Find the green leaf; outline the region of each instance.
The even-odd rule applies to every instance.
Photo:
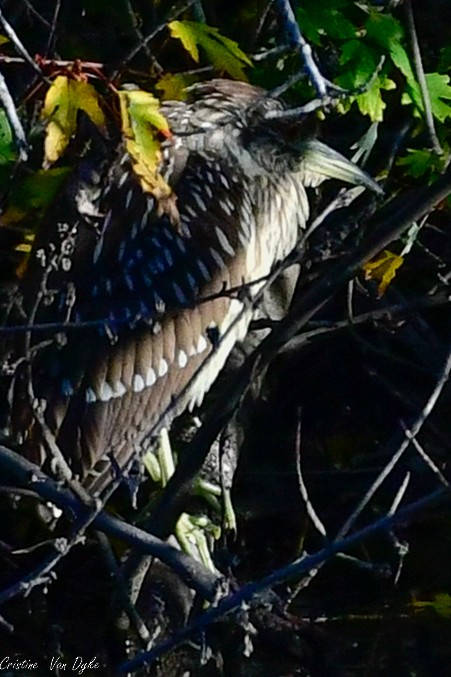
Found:
[[[338,84],[347,89],[351,89],[361,86],[371,79],[379,64],[380,54],[375,48],[359,40],[352,40],[344,43],[340,58],[340,64],[346,65],[346,72],[337,79]],[[383,73],[379,73],[365,92],[353,98],[362,113],[369,116],[372,121],[382,121],[386,105],[382,97],[382,91],[396,88],[396,84]]]
[[[368,89],[363,93],[355,97],[360,110],[364,115],[368,115],[373,122],[381,122],[383,119],[383,113],[386,107],[386,104],[383,99],[381,94],[382,90],[391,90],[396,88],[396,85],[394,81],[384,76],[382,77],[377,77]]]
[[[447,118],[451,118],[451,104],[446,102],[451,100],[451,86],[449,85],[450,77],[439,73],[426,74],[426,82],[429,94],[431,109],[435,118],[443,123]],[[424,113],[424,106],[419,85],[415,81],[402,96],[402,104],[414,103],[418,110]]]
[[[391,45],[389,50],[391,58],[393,62],[405,77],[409,86],[414,87],[417,85],[416,80],[407,52],[401,44],[396,42]]]
[[[164,100],[185,100],[186,96],[186,88],[195,82],[194,76],[185,75],[180,73],[175,74],[169,73],[165,73],[158,81],[155,86],[158,91],[161,92],[161,98]]]
[[[168,25],[170,31],[173,38],[179,38],[183,46],[197,64],[199,60],[199,54],[198,47],[199,41],[195,30],[189,25],[193,22],[172,21]]]
[[[365,27],[367,37],[372,40],[378,45],[390,52],[393,44],[398,44],[404,39],[404,30],[400,22],[391,15],[373,11],[366,22]]]
[[[0,108],[0,165],[4,165],[13,162],[17,159],[17,154],[12,133],[6,113],[3,109]]]
[[[186,21],[172,21],[168,26],[172,36],[180,40],[195,62],[199,62],[199,45],[205,52],[207,57],[216,70],[227,73],[235,79],[246,80],[246,76],[243,70],[245,66],[252,66],[252,62],[246,54],[241,50],[236,42],[220,34],[218,29],[201,23]]]
[[[359,40],[351,40],[343,45],[342,51],[340,57],[340,65],[347,65],[346,73],[339,77],[340,85],[350,88],[359,86],[368,81],[377,69],[380,59],[380,53],[376,51],[373,47]]]
[[[356,36],[357,29],[353,22],[346,15],[346,10],[350,8],[348,0],[304,0],[301,4],[297,11],[297,19],[303,33],[307,40],[317,45],[321,45],[325,36],[334,39],[348,39]]]
[[[41,211],[48,207],[55,197],[63,182],[71,171],[70,167],[60,167],[47,170],[39,170],[34,174],[27,177],[16,186],[13,190],[10,197],[10,203],[11,207],[18,207],[26,213],[32,210]]]
[[[427,608],[431,608],[434,611],[440,616],[444,618],[451,618],[451,596],[447,593],[439,593],[434,596],[432,601],[415,600],[412,604],[416,610],[421,611]]]
[[[447,161],[447,153],[440,157],[435,153],[431,151],[422,149],[407,149],[407,155],[399,159],[397,163],[400,166],[404,166],[412,177],[417,178],[429,174],[440,173],[443,169]]]

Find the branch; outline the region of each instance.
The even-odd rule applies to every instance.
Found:
[[[153,39],[164,29],[165,29],[168,23],[183,13],[197,2],[197,0],[189,0],[175,10],[170,17],[158,26],[148,35],[141,40],[138,45],[133,48],[127,55],[122,58],[120,68],[124,69],[129,63],[141,50],[146,48]],[[111,75],[110,79],[114,80],[118,74],[118,69]]]
[[[281,120],[295,120],[305,115],[310,114],[318,109],[337,104],[341,99],[357,96],[363,93],[369,89],[379,74],[385,62],[385,56],[382,56],[375,70],[367,80],[359,86],[351,90],[347,90],[331,84],[332,91],[319,98],[314,99],[301,106],[287,109],[268,110],[264,116],[268,120],[274,119]],[[293,85],[300,78],[295,75],[290,78],[288,85],[275,89],[270,94],[275,97],[280,95],[287,88]]]
[[[306,555],[287,566],[276,570],[258,582],[252,582],[245,585],[235,593],[222,600],[216,607],[212,607],[193,622],[153,649],[139,654],[134,658],[120,665],[117,671],[121,674],[132,672],[146,665],[150,665],[170,651],[203,632],[215,622],[239,608],[243,603],[247,603],[265,591],[283,583],[290,579],[299,577],[320,566],[337,554],[361,542],[365,539],[377,533],[387,531],[400,522],[404,523],[418,513],[444,500],[449,501],[450,497],[448,490],[440,488],[405,507],[395,514],[382,517],[345,538],[335,540],[323,549],[312,555]]]
[[[404,438],[396,451],[390,460],[382,470],[374,481],[369,489],[352,514],[342,527],[337,538],[339,539],[346,535],[351,529],[362,512],[376,492],[388,476],[412,442],[417,436],[426,421],[430,415],[445,385],[449,380],[451,369],[451,350],[449,350],[442,371],[430,396],[421,411],[412,425],[407,430],[403,425]]]
[[[20,120],[12,97],[10,93],[3,75],[0,72],[0,100],[4,109],[13,133],[19,156],[19,160],[22,162],[26,162],[28,158],[28,145],[25,133]]]
[[[299,51],[310,80],[319,97],[323,100],[327,93],[327,83],[320,71],[314,60],[311,47],[304,38],[295,17],[289,0],[277,0],[280,12],[288,38],[292,45]]]
[[[438,155],[443,155],[443,150],[441,147],[435,130],[433,114],[432,114],[430,98],[424,71],[415,23],[411,0],[406,0],[405,5],[407,21],[407,25],[412,47],[414,66],[419,86],[424,107],[426,125],[434,152]]]
[[[207,569],[203,565],[172,546],[136,527],[126,523],[102,511],[95,516],[92,522],[94,527],[129,544],[143,553],[156,557],[169,566],[190,587],[195,590],[203,597],[211,601],[216,597],[218,587],[222,579]],[[29,486],[44,499],[51,502],[65,511],[69,511],[78,517],[86,515],[87,509],[85,505],[69,491],[62,488],[44,473],[37,466],[6,447],[0,445],[0,467],[3,472],[11,476],[21,485]]]
[[[18,36],[3,14],[2,10],[0,8],[0,22],[6,34],[13,44],[16,50],[28,63],[41,79],[45,79],[41,70],[38,65],[26,49]]]

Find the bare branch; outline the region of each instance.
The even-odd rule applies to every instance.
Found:
[[[40,78],[44,78],[43,74],[40,68],[36,62],[31,56],[24,46],[22,42],[12,27],[6,19],[1,9],[0,10],[0,22],[6,34],[13,44],[16,50],[25,60],[39,76]]]
[[[431,394],[426,403],[414,422],[409,429],[404,431],[404,438],[398,449],[380,473],[354,511],[339,532],[338,537],[339,539],[348,533],[362,512],[378,489],[388,476],[394,467],[411,444],[411,440],[417,436],[425,422],[430,415],[445,385],[449,380],[451,369],[451,348],[450,348],[441,373]]]
[[[295,17],[289,0],[277,0],[278,7],[289,39],[291,43],[300,53],[310,80],[319,97],[323,100],[327,93],[327,84],[314,60],[311,47],[304,38]]]
[[[198,562],[176,548],[134,526],[125,523],[109,514],[102,511],[95,515],[92,524],[99,530],[122,540],[142,552],[156,557],[166,564],[184,580],[187,585],[195,590],[205,599],[214,600],[222,579]],[[38,493],[42,498],[75,515],[82,516],[86,514],[87,507],[68,490],[62,488],[35,465],[0,444],[0,467],[8,476],[12,476],[22,485],[30,487]]]
[[[20,120],[14,103],[2,73],[0,73],[0,100],[12,129],[17,148],[19,155],[19,160],[22,162],[26,162],[28,158],[28,144],[25,133]]]
[[[134,658],[120,665],[118,669],[119,674],[132,672],[145,665],[149,666],[164,655],[203,632],[215,622],[238,609],[243,603],[247,603],[267,590],[281,584],[290,579],[297,578],[322,565],[335,555],[361,542],[365,539],[377,533],[389,531],[393,527],[400,522],[404,523],[417,514],[443,500],[450,501],[450,495],[443,487],[404,507],[393,515],[384,516],[350,535],[342,539],[336,539],[323,549],[312,555],[305,555],[287,566],[274,571],[260,581],[246,584],[236,592],[222,600],[217,606],[211,608],[183,629],[175,633],[168,639],[150,651],[140,653]]]
[[[415,23],[411,0],[405,0],[405,6],[407,21],[407,25],[412,47],[414,66],[419,86],[424,107],[425,117],[426,124],[432,147],[434,151],[437,155],[443,155],[443,150],[440,144],[436,133],[430,98],[424,71],[418,38],[415,26]]]

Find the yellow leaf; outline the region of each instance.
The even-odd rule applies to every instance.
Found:
[[[71,79],[66,76],[57,76],[47,92],[42,112],[42,117],[47,120],[47,124],[45,144],[45,166],[53,164],[63,153],[76,129],[78,111],[83,110],[90,118],[94,124],[100,127],[105,124],[104,115],[100,107],[97,93],[93,86],[84,81]]]
[[[170,187],[159,173],[159,167],[161,159],[160,143],[156,135],[157,131],[168,137],[171,134],[166,120],[159,110],[160,102],[149,93],[141,90],[134,91],[120,91],[119,95],[123,134],[125,141],[126,148],[131,157],[134,170],[138,177],[144,191],[152,194],[158,200],[160,211],[168,214],[174,222],[178,223],[178,213],[175,206],[175,198]]]
[[[379,282],[378,289],[380,295],[384,294],[388,286],[395,276],[397,269],[404,263],[404,258],[385,249],[377,258],[370,262],[366,263],[363,267],[366,279],[371,279]]]
[[[247,80],[243,68],[247,66],[252,66],[252,62],[246,54],[241,50],[236,42],[222,35],[217,28],[202,23],[186,21],[174,21],[168,24],[172,37],[180,39],[184,47],[196,63],[199,61],[198,45],[202,47],[211,63],[216,70],[227,73],[236,79]]]
[[[5,226],[12,226],[19,223],[24,220],[26,215],[26,211],[18,206],[10,206],[1,214],[0,219],[0,227]]]
[[[172,21],[167,25],[171,33],[172,37],[180,39],[184,48],[190,55],[196,63],[199,61],[199,52],[197,46],[198,40],[191,26],[191,22]]]
[[[28,243],[24,243],[17,245],[15,248],[16,251],[27,254],[27,255],[30,253],[32,248],[32,244]]]

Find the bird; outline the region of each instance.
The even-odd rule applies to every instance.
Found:
[[[160,107],[172,133],[162,142],[160,172],[176,196],[174,209],[163,209],[157,198],[143,189],[123,144],[92,166],[92,157],[83,165],[62,199],[66,212],[60,207],[50,214],[51,224],[37,236],[29,262],[18,290],[26,323],[62,322],[58,331],[27,335],[11,352],[17,366],[10,398],[11,430],[27,456],[42,466],[49,460],[49,436],[66,459],[75,476],[92,495],[101,496],[117,477],[125,478],[150,439],[182,412],[199,405],[222,369],[234,345],[245,337],[254,312],[253,301],[273,267],[292,251],[309,218],[308,189],[331,177],[380,192],[379,185],[355,164],[316,139],[293,133],[293,125],[267,115],[287,107],[262,88],[243,82],[215,79],[191,86],[184,101],[164,101]],[[69,321],[79,329],[65,332],[64,323]]]

